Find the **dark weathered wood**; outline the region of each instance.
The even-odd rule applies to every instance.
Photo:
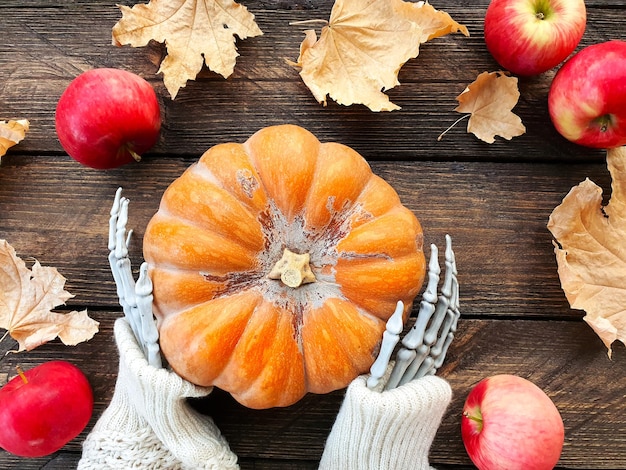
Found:
[[[164,107],[163,138],[154,153],[200,155],[210,144],[221,141],[242,140],[260,126],[287,122],[305,124],[324,140],[341,140],[359,150],[370,149],[370,159],[513,159],[588,159],[598,153],[568,144],[548,123],[547,94],[554,71],[520,82],[521,98],[515,110],[528,128],[527,134],[515,140],[515,146],[502,140],[490,146],[465,133],[463,124],[439,143],[436,137],[457,118],[455,97],[482,72],[500,69],[486,50],[482,37],[482,21],[487,2],[471,7],[450,5],[447,9],[458,21],[468,24],[472,37],[457,35],[441,38],[424,45],[419,56],[404,65],[399,78],[402,85],[387,92],[392,100],[402,107],[400,111],[376,114],[359,105],[346,108],[331,101],[325,108],[316,102],[293,68],[284,59],[296,60],[304,28],[288,24],[295,20],[328,17],[332,1],[313,9],[293,10],[256,8],[253,1],[247,7],[255,12],[259,26],[267,32],[262,36],[237,42],[240,54],[234,74],[227,80],[207,70],[181,90],[175,101],[171,100],[156,72],[165,48],[157,43],[144,48],[116,48],[111,45],[111,28],[120,17],[119,11],[110,5],[94,1],[41,9],[14,7],[14,14],[2,16],[2,29],[5,40],[0,46],[0,108],[5,117],[28,117],[34,125],[28,140],[21,146],[25,152],[62,151],[55,137],[53,116],[58,98],[71,79],[81,72],[94,67],[120,67],[136,72],[154,83]],[[581,46],[619,36],[623,19],[610,8],[595,8],[589,12],[589,26]],[[24,49],[24,54],[15,54],[15,45]],[[407,138],[397,140],[398,131]]]
[[[32,127],[26,139],[2,158],[0,169],[0,237],[8,240],[28,263],[37,258],[43,265],[56,266],[67,279],[67,289],[75,295],[64,309],[86,308],[100,323],[100,332],[90,341],[72,348],[55,341],[27,353],[4,355],[16,345],[10,337],[0,344],[0,386],[11,376],[17,363],[27,368],[55,358],[75,362],[87,375],[94,389],[95,411],[87,429],[55,455],[39,459],[20,459],[0,450],[0,468],[30,469],[73,469],[80,458],[81,443],[112,397],[117,371],[117,354],[112,336],[113,321],[121,315],[107,261],[107,226],[113,194],[120,185],[131,200],[130,226],[136,231],[130,253],[136,269],[142,259],[141,240],[146,224],[156,210],[163,190],[210,146],[227,141],[242,142],[260,127],[288,122],[308,128],[323,141],[339,141],[358,150],[395,189],[423,224],[426,242],[442,246],[445,233],[453,236],[459,272],[462,317],[457,335],[441,373],[450,382],[455,395],[432,447],[431,463],[440,469],[472,469],[458,431],[463,400],[474,383],[491,374],[512,373],[527,377],[545,390],[561,411],[565,424],[566,441],[559,469],[626,468],[626,414],[624,380],[626,373],[626,347],[616,343],[611,361],[602,343],[582,319],[584,312],[571,310],[559,285],[551,236],[545,225],[551,212],[572,187],[588,177],[610,194],[610,181],[602,152],[574,146],[556,134],[547,113],[547,92],[556,70],[520,81],[521,98],[514,111],[522,117],[528,133],[511,141],[498,140],[492,146],[479,141],[460,124],[438,143],[437,136],[458,117],[455,98],[480,72],[500,69],[484,46],[482,22],[489,0],[431,2],[468,26],[472,37],[448,36],[423,45],[419,56],[402,67],[399,78],[402,84],[387,93],[403,109],[390,113],[373,113],[362,106],[318,105],[296,72],[284,59],[296,60],[305,27],[288,24],[297,20],[328,17],[334,0],[241,0],[254,14],[265,35],[237,42],[240,55],[233,75],[227,80],[205,69],[172,102],[156,69],[166,50],[157,43],[138,49],[111,46],[111,28],[121,16],[115,3],[100,0],[32,1],[4,0],[0,7],[0,118],[29,118]],[[64,154],[54,131],[54,111],[58,98],[73,76],[95,67],[127,68],[151,81],[164,110],[161,140],[140,164],[104,172],[84,168]],[[240,458],[242,469],[314,470],[343,397],[343,390],[323,396],[308,396],[290,408],[258,411],[243,408],[224,392],[217,390],[194,406],[214,419]],[[626,39],[625,0],[588,0],[588,25],[581,46],[616,38]]]
[[[456,249],[464,313],[474,315],[580,316],[569,309],[556,275],[556,264],[550,232],[546,228],[549,215],[571,188],[588,177],[609,191],[610,179],[603,161],[587,165],[467,162],[372,162],[372,168],[398,191],[404,203],[415,212],[422,224],[427,244],[434,243],[442,247],[445,233],[452,235]],[[140,239],[149,220],[156,210],[163,190],[197,159],[147,158],[143,162],[110,172],[103,172],[87,169],[67,157],[32,157],[9,155],[3,161],[0,173],[0,237],[8,240],[23,258],[37,258],[42,264],[56,266],[68,280],[68,290],[76,295],[69,305],[116,306],[115,291],[108,265],[107,236],[110,206],[116,189],[121,184],[130,202],[130,226],[135,232],[131,255],[137,268],[142,260]],[[36,181],[36,187],[29,190],[24,181]]]
[[[462,319],[447,361],[440,374],[450,382],[454,396],[431,451],[433,463],[468,464],[459,433],[460,417],[464,399],[473,384],[484,377],[500,373],[512,373],[528,378],[544,389],[553,400],[562,414],[566,431],[566,443],[560,464],[565,468],[621,468],[626,465],[626,444],[622,437],[626,429],[626,405],[623,401],[623,385],[620,379],[626,372],[626,348],[616,345],[613,360],[608,359],[605,348],[587,325],[577,321],[489,320]],[[304,466],[278,466],[273,468],[309,468],[318,459],[342,400],[343,390],[325,395],[310,395],[291,407],[267,410],[250,410],[238,404],[225,392],[216,389],[211,395],[193,404],[197,409],[213,418],[228,440],[231,447],[244,462],[260,458],[270,461],[293,460],[302,461]],[[70,452],[79,453],[81,440],[109,402],[114,386],[117,367],[117,355],[112,338],[112,325],[119,312],[91,312],[100,323],[100,331],[90,342],[69,348],[55,341],[30,352],[7,356],[2,363],[3,370],[13,370],[18,363],[26,368],[53,358],[63,358],[76,364],[88,373],[94,390],[95,404],[94,416],[87,430],[65,448]],[[2,353],[14,345],[2,343]],[[49,457],[38,462],[48,462]]]
[[[441,374],[451,382],[454,397],[431,451],[432,462],[468,464],[460,437],[460,415],[465,397],[474,383],[483,377],[499,373],[514,373],[533,380],[551,396],[563,416],[566,429],[566,446],[560,463],[567,468],[618,468],[625,465],[621,433],[626,427],[623,412],[623,386],[617,378],[626,370],[624,364],[620,362],[626,355],[623,347],[618,348],[613,362],[609,361],[601,344],[586,325],[576,322],[490,321],[464,320],[460,326],[455,346],[451,352],[448,364]],[[291,449],[292,454],[303,458],[322,451],[324,438],[331,426],[343,392],[336,392],[327,396],[308,396],[301,402],[285,410],[251,411],[238,406],[225,394],[217,393],[208,400],[209,411],[239,455],[282,455],[292,439],[281,440],[292,428],[297,435],[302,449]],[[578,443],[592,438],[585,450],[608,447],[607,454],[592,455],[581,453]],[[282,429],[279,435],[267,431],[277,422],[291,422],[291,427]],[[612,431],[610,437],[604,434],[593,436],[586,433],[597,427]],[[596,395],[602,397],[602,407],[584,401]],[[580,377],[593,377],[593,380],[580,380]]]

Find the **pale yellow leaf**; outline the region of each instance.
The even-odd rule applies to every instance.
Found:
[[[304,82],[317,100],[325,105],[327,96],[343,105],[362,104],[374,111],[388,111],[399,109],[384,92],[398,85],[398,72],[405,62],[418,55],[422,30],[417,24],[404,17],[397,6],[402,0],[337,0],[333,6],[328,26],[323,27],[319,39],[314,31],[305,32],[306,36],[301,46],[297,64],[301,69],[300,74]]]
[[[437,10],[427,2],[423,1],[417,2],[400,2],[398,6],[399,10],[405,17],[418,24],[422,29],[422,35],[421,42],[423,43],[438,37],[453,33],[459,32],[467,37],[470,35],[467,27],[457,22],[445,11]]]
[[[561,285],[572,308],[584,310],[586,314],[584,319],[600,337],[606,346],[610,358],[612,342],[619,340],[626,345],[626,147],[608,150],[607,165],[612,178],[612,189],[610,201],[606,206],[602,206],[602,189],[588,179],[571,189],[560,205],[555,208],[550,217],[548,227],[556,240],[555,251]]]
[[[195,79],[204,64],[211,70],[227,78],[233,72],[238,54],[235,42],[235,35],[242,39],[262,34],[251,13],[243,6],[231,0],[152,0],[147,4],[138,4],[132,7],[120,6],[123,18],[112,28],[113,42],[116,45],[146,46],[151,40],[166,44],[167,55],[161,64],[159,72],[163,73],[164,83],[172,98],[175,98],[180,88],[186,86],[187,81]]]
[[[488,143],[493,143],[498,135],[508,140],[525,133],[526,129],[519,117],[512,112],[519,99],[518,79],[501,72],[484,72],[455,99],[460,103],[455,110],[460,113],[469,113],[470,117],[468,122],[467,131],[472,133],[480,139]]]
[[[6,153],[9,148],[15,145],[24,139],[27,132],[28,132],[30,123],[25,119],[20,120],[16,120],[0,121],[0,160]]]
[[[98,323],[88,317],[86,311],[63,314],[51,311],[56,307],[63,304],[73,296],[64,290],[65,278],[53,267],[43,267],[36,261],[30,271],[22,260],[17,256],[12,246],[5,240],[0,240],[0,328],[6,329],[11,336],[19,342],[19,350],[29,350],[58,337],[67,345],[74,345],[90,339],[98,330]]]

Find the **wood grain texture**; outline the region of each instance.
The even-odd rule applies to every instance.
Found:
[[[473,468],[464,450],[459,431],[460,411],[471,386],[489,374],[512,373],[531,379],[546,391],[562,413],[567,437],[559,469],[626,469],[626,385],[626,347],[616,343],[611,361],[600,341],[582,319],[584,312],[571,310],[559,285],[551,236],[546,227],[549,215],[571,188],[588,177],[602,187],[607,201],[611,184],[603,153],[572,145],[556,134],[547,112],[547,93],[555,71],[520,81],[521,98],[515,109],[529,131],[512,141],[480,142],[460,124],[438,142],[436,137],[457,118],[455,97],[481,72],[499,69],[483,45],[482,23],[488,0],[431,2],[468,26],[472,37],[448,36],[422,46],[419,56],[401,67],[400,85],[387,93],[403,109],[390,113],[373,113],[361,106],[319,105],[285,58],[296,60],[304,28],[289,22],[315,18],[328,18],[333,0],[250,0],[241,2],[253,13],[265,35],[236,42],[240,56],[234,74],[226,80],[205,69],[171,101],[156,71],[165,53],[164,45],[153,43],[143,48],[111,46],[111,28],[121,15],[114,2],[99,0],[30,1],[4,0],[0,7],[0,118],[29,118],[32,127],[25,140],[3,157],[0,166],[0,239],[6,239],[29,264],[34,259],[57,268],[68,279],[66,288],[75,295],[62,310],[86,307],[100,325],[100,331],[91,341],[71,348],[54,341],[27,353],[4,355],[17,345],[10,338],[0,343],[0,386],[20,363],[25,369],[51,359],[68,359],[85,371],[94,389],[95,411],[88,428],[59,452],[42,459],[20,459],[0,450],[0,469],[74,469],[80,457],[81,442],[112,398],[117,371],[117,354],[112,333],[113,321],[121,315],[107,260],[107,235],[110,204],[119,185],[130,200],[130,226],[135,232],[130,253],[136,270],[142,260],[141,238],[165,188],[208,148],[224,141],[242,142],[263,126],[288,122],[306,127],[324,141],[339,141],[356,149],[369,161],[374,172],[387,180],[422,223],[426,242],[443,246],[445,233],[452,235],[460,277],[462,320],[441,375],[449,381],[455,394],[431,450],[431,463],[439,469],[465,470]],[[67,156],[56,139],[54,113],[57,100],[69,82],[82,71],[97,67],[117,67],[135,72],[153,83],[162,106],[163,128],[160,140],[140,163],[105,172],[84,168]],[[308,396],[290,408],[260,411],[243,408],[226,393],[218,390],[193,405],[214,419],[240,458],[242,469],[312,470],[316,468],[327,436],[343,397],[343,390],[322,396]],[[626,39],[626,0],[588,0],[588,26],[580,47],[610,39]]]
[[[555,403],[565,422],[566,441],[560,464],[565,468],[623,468],[626,464],[626,445],[622,439],[626,428],[626,404],[623,400],[623,382],[618,379],[626,374],[626,348],[619,346],[615,348],[613,360],[609,360],[603,345],[586,324],[576,321],[494,320],[462,319],[445,365],[439,373],[452,384],[453,398],[431,449],[431,464],[470,465],[460,438],[460,417],[464,399],[471,387],[483,377],[501,373],[516,374],[529,379],[545,390]],[[278,464],[275,468],[309,469],[319,460],[324,444],[342,400],[343,390],[324,395],[309,395],[291,407],[266,410],[250,410],[238,404],[227,393],[216,389],[212,394],[193,403],[194,407],[214,420],[242,461],[242,468],[255,468],[255,458]],[[109,402],[114,388],[117,369],[117,354],[112,335],[113,322],[121,312],[91,312],[100,323],[100,332],[90,341],[69,349],[55,341],[23,355],[8,355],[2,362],[3,370],[12,370],[19,362],[25,368],[44,362],[52,357],[63,357],[87,371],[94,389],[95,403],[94,417],[86,430],[57,455],[37,460],[38,464],[58,468],[56,459],[68,454],[78,460],[81,441]],[[22,461],[0,453],[0,463]],[[14,346],[7,341],[0,353]]]
[[[373,161],[372,170],[391,183],[406,206],[412,209],[422,223],[426,242],[443,246],[445,233],[451,234],[455,246],[465,314],[478,315],[580,317],[580,313],[570,310],[558,282],[551,235],[546,226],[550,213],[571,188],[588,177],[608,190],[611,182],[604,162],[582,165],[479,162],[389,162]],[[9,155],[4,159],[0,176],[0,237],[8,240],[22,257],[38,259],[44,265],[56,266],[68,280],[68,290],[76,295],[67,304],[71,306],[117,306],[115,291],[108,265],[107,237],[109,213],[115,191],[120,184],[131,202],[129,227],[135,231],[130,253],[136,268],[142,260],[141,241],[147,222],[157,210],[161,194],[195,159],[148,157],[142,163],[107,172],[96,171],[82,167],[68,157],[58,157]],[[23,191],[24,181],[36,181],[36,190]]]
[[[284,59],[297,59],[304,28],[290,25],[292,21],[316,18],[328,19],[332,2],[322,2],[314,9],[265,9],[263,2],[257,9],[252,1],[246,5],[255,15],[265,35],[237,42],[240,55],[235,72],[227,80],[205,69],[182,90],[174,101],[170,99],[156,71],[165,51],[164,46],[154,43],[145,48],[115,47],[111,45],[111,28],[120,17],[119,11],[105,2],[71,2],[59,7],[41,9],[14,7],[12,15],[2,15],[2,29],[5,40],[0,46],[0,109],[5,117],[27,116],[32,122],[32,130],[22,148],[26,152],[62,151],[54,132],[54,112],[58,98],[72,78],[90,68],[115,66],[133,71],[155,83],[164,109],[164,127],[161,141],[154,149],[154,153],[198,155],[215,142],[244,140],[254,128],[252,122],[267,125],[288,122],[306,125],[324,140],[339,140],[360,150],[370,149],[370,159],[487,159],[588,160],[599,153],[569,144],[548,125],[547,94],[554,71],[519,82],[522,96],[516,110],[529,130],[512,145],[501,139],[493,145],[484,144],[465,132],[462,125],[439,143],[436,137],[460,116],[455,111],[457,95],[482,72],[500,69],[487,51],[482,38],[482,22],[487,3],[483,1],[472,7],[450,5],[445,8],[453,17],[468,25],[472,37],[452,35],[424,44],[418,58],[409,61],[402,69],[399,78],[401,85],[389,91],[389,97],[403,109],[396,112],[374,114],[362,106],[344,107],[330,101],[326,108],[315,101],[295,70]],[[590,9],[588,27],[581,46],[612,38],[626,38],[619,15],[610,7]],[[14,54],[14,46],[19,46],[24,54]],[[241,125],[241,115],[250,125]],[[406,139],[395,139],[400,131]]]

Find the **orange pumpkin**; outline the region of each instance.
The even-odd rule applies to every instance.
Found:
[[[291,405],[309,392],[324,393],[341,388],[370,367],[377,354],[385,324],[400,299],[405,303],[405,319],[425,277],[422,229],[415,215],[402,204],[395,190],[381,178],[373,174],[367,162],[354,150],[338,143],[320,143],[312,133],[292,124],[263,128],[242,144],[234,143],[215,145],[166,189],[159,208],[147,227],[143,250],[153,282],[154,308],[159,327],[161,351],[172,368],[185,379],[202,386],[214,385],[230,392],[240,403],[253,409]]]

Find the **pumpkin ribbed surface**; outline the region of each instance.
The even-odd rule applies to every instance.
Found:
[[[154,309],[158,321],[161,351],[172,368],[185,379],[202,386],[215,385],[231,393],[241,403],[253,409],[292,405],[308,392],[324,393],[341,388],[373,364],[386,322],[400,299],[405,303],[407,316],[414,298],[421,288],[425,271],[421,226],[412,212],[402,205],[394,188],[373,173],[365,160],[351,148],[337,143],[320,143],[313,134],[295,125],[283,125],[261,129],[243,144],[231,143],[213,146],[166,189],[158,211],[149,223],[144,238],[144,254],[153,283]],[[305,265],[302,271],[281,268],[294,260]]]

